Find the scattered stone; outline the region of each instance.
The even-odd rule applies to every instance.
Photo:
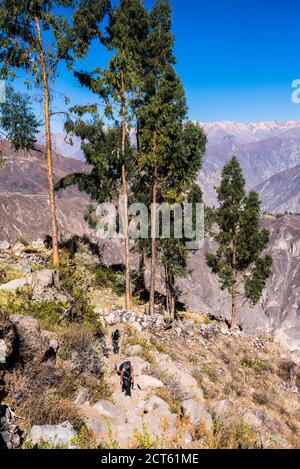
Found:
[[[152,397],[145,402],[144,409],[144,413],[147,414],[151,412],[152,412],[158,408],[167,412],[170,410],[169,405],[163,400],[157,396],[153,395]]]
[[[132,346],[128,346],[127,348],[127,352],[131,355],[134,356],[140,354],[142,351],[143,350],[141,346],[137,344],[137,345]]]
[[[182,402],[181,406],[182,416],[186,416],[189,417],[189,420],[192,425],[200,425],[200,424],[204,425],[206,432],[210,432],[212,425],[212,418],[210,414],[206,411],[204,405],[201,403],[192,399]]]
[[[110,313],[110,314],[104,316],[104,320],[106,324],[111,325],[115,324],[116,322],[115,316],[114,313]]]
[[[139,375],[137,379],[137,385],[141,390],[152,389],[163,388],[164,386],[164,384],[160,380],[155,378],[151,376],[145,375]]]
[[[41,332],[38,322],[35,318],[25,315],[14,315],[10,317],[16,329],[18,338],[18,352],[22,361],[26,363],[29,362],[41,362],[53,356],[53,351],[51,347],[49,339]]]
[[[16,449],[20,447],[21,443],[21,439],[22,433],[18,426],[14,424],[15,417],[7,405],[0,405],[0,449]]]
[[[9,365],[10,360],[15,350],[16,340],[16,333],[15,328],[12,322],[8,316],[4,311],[0,309],[0,364],[4,364]]]
[[[106,417],[115,421],[115,422],[124,423],[126,419],[126,415],[125,414],[121,409],[111,402],[106,400],[100,400],[95,404],[91,407],[101,416]]]
[[[29,286],[28,280],[25,276],[24,278],[16,279],[12,280],[9,282],[5,284],[0,285],[0,291],[14,292],[15,291],[19,289],[20,290],[24,289],[24,288]]]
[[[12,251],[16,254],[23,252],[26,248],[26,247],[23,243],[19,242],[17,242],[14,246],[13,244]]]
[[[89,389],[85,387],[80,387],[77,392],[75,399],[75,403],[80,406],[84,405],[89,403],[90,395]]]
[[[23,272],[27,273],[31,273],[32,272],[32,268],[28,260],[29,259],[23,259],[20,263],[21,267]]]
[[[68,421],[58,425],[44,425],[40,426],[36,425],[32,427],[30,434],[30,438],[35,445],[42,441],[50,444],[56,447],[70,447],[72,444],[72,439],[76,437],[77,433],[69,421]]]
[[[3,251],[4,252],[9,250],[10,249],[10,245],[9,242],[5,241],[0,241],[0,251]]]

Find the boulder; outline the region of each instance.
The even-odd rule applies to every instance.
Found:
[[[116,322],[114,313],[110,313],[110,314],[104,316],[104,320],[106,324],[111,325],[115,324],[115,322]]]
[[[137,377],[137,386],[142,390],[152,389],[163,388],[164,386],[164,384],[160,380],[155,378],[151,376],[145,375],[141,375]]]
[[[44,269],[39,271],[34,272],[27,277],[29,281],[30,285],[32,289],[32,299],[40,301],[43,300],[54,300],[54,293],[50,291],[54,285],[54,279],[55,271],[48,269]]]
[[[9,362],[12,357],[14,350],[15,352],[16,340],[17,340],[15,327],[12,322],[8,316],[4,311],[0,309],[0,364],[9,364]]]
[[[14,424],[15,416],[14,414],[7,405],[0,405],[0,449],[16,449],[20,447],[21,443],[21,439],[22,433],[18,426]]]
[[[138,322],[134,322],[133,321],[132,326],[136,331],[141,332],[143,331],[143,327]]]
[[[13,244],[12,251],[17,255],[23,252],[26,248],[26,247],[23,243],[19,242],[17,242],[14,246]]]
[[[94,403],[93,408],[100,416],[105,417],[119,423],[124,423],[126,419],[126,415],[125,414],[121,409],[111,402],[106,400],[100,400],[95,405]]]
[[[195,425],[203,425],[206,432],[210,432],[212,425],[212,418],[210,414],[206,411],[204,405],[200,402],[196,401],[192,399],[188,399],[181,403],[181,408],[182,416],[188,417],[190,424]]]
[[[75,399],[75,403],[80,406],[88,403],[90,398],[90,393],[88,388],[84,387],[80,387],[77,392]]]
[[[25,278],[15,279],[10,281],[5,284],[0,285],[0,291],[13,292],[17,290],[18,289],[23,289],[29,286],[28,278],[24,277]]]
[[[68,421],[58,425],[43,425],[39,426],[37,425],[33,426],[30,433],[30,437],[33,443],[37,444],[40,442],[45,442],[56,447],[70,447],[72,444],[72,439],[76,437],[77,433],[69,421]]]
[[[126,350],[127,350],[128,353],[132,356],[139,355],[142,351],[143,350],[141,346],[137,344],[138,345],[128,346]]]
[[[29,362],[40,362],[44,361],[48,358],[53,357],[53,350],[50,344],[48,337],[42,333],[39,327],[38,322],[35,318],[25,315],[11,315],[11,320],[15,327],[17,332],[18,342],[18,352],[22,361],[26,363]]]
[[[160,410],[168,412],[170,411],[169,406],[166,402],[157,396],[153,395],[152,397],[145,402],[144,409],[144,413],[147,414],[159,408]]]
[[[275,435],[278,433],[278,429],[274,421],[270,417],[266,411],[258,408],[254,408],[248,409],[242,415],[244,422],[248,424],[253,430],[259,430],[263,429],[270,434]]]
[[[0,251],[3,251],[4,252],[9,250],[10,249],[10,245],[9,242],[5,241],[0,241]]]
[[[92,417],[85,419],[85,423],[88,430],[92,433],[95,438],[97,443],[103,443],[104,439],[107,435],[107,427],[104,422],[102,418],[99,418]]]

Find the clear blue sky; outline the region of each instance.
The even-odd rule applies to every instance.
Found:
[[[291,84],[294,79],[300,78],[300,55],[299,51],[300,35],[300,2],[295,0],[253,0],[249,1],[227,0],[171,0],[176,41],[177,70],[184,83],[188,100],[190,118],[204,121],[227,120],[247,121],[300,119],[300,105],[293,104],[291,100]],[[72,99],[72,103],[93,102],[93,98],[86,90],[82,90],[73,76],[63,70],[55,89],[69,95]],[[80,68],[92,69],[96,65],[104,66],[106,58],[103,48],[93,46],[87,58]],[[151,7],[153,0],[146,0],[147,7]],[[57,109],[63,104],[57,99]]]

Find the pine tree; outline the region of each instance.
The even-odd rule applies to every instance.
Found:
[[[245,189],[245,180],[239,162],[235,156],[231,161],[225,165],[222,174],[221,186],[217,189],[219,205],[214,214],[214,220],[218,226],[218,231],[213,235],[219,246],[215,253],[207,253],[206,257],[208,266],[219,276],[222,287],[230,292],[232,301],[231,320],[231,327],[235,326],[237,322],[237,297],[239,293],[238,288],[240,284],[244,286],[243,296],[254,306],[259,300],[265,287],[267,279],[271,276],[272,260],[271,256],[262,254],[269,242],[269,231],[260,228],[260,201],[257,193],[253,190],[247,195]]]
[[[1,66],[0,75],[5,78],[10,77],[15,78],[15,70],[20,68],[25,70],[35,85],[43,89],[46,144],[46,151],[50,206],[52,226],[53,250],[53,263],[56,268],[59,264],[57,216],[54,189],[51,132],[51,105],[50,80],[54,81],[56,77],[58,64],[63,60],[70,68],[74,58],[71,52],[75,46],[79,55],[83,53],[82,40],[83,30],[81,22],[77,18],[81,34],[77,42],[73,41],[73,31],[66,14],[62,13],[64,8],[69,8],[73,9],[79,3],[78,12],[82,11],[82,3],[70,0],[38,0],[34,1],[22,0],[2,0],[0,7],[0,60]],[[97,1],[98,15],[103,16],[106,10],[107,2],[101,2]],[[90,41],[94,32],[87,28],[87,36]]]

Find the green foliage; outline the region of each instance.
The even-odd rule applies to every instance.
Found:
[[[103,266],[99,266],[94,269],[95,285],[103,287],[110,288],[117,294],[122,295],[125,289],[125,279],[123,273],[113,271],[113,270]]]
[[[143,421],[142,427],[142,431],[138,431],[137,429],[134,433],[134,437],[136,442],[137,449],[157,449],[159,446],[159,441],[158,437],[154,438],[152,438],[147,426],[145,422]]]
[[[223,170],[221,184],[217,190],[220,207],[214,211],[214,220],[218,227],[218,231],[213,235],[219,246],[216,252],[206,254],[207,264],[220,279],[222,287],[231,293],[234,301],[236,293],[233,289],[237,287],[238,278],[244,285],[244,296],[253,306],[259,301],[267,280],[271,275],[272,257],[262,255],[263,250],[267,247],[269,239],[269,231],[260,228],[260,201],[257,193],[252,191],[247,195],[245,191],[245,180],[239,162],[235,156],[231,161],[225,165]]]
[[[10,85],[6,87],[6,101],[0,104],[0,129],[2,129],[5,137],[12,145],[15,150],[22,148],[30,149],[34,149],[36,142],[36,138],[40,125],[36,118],[32,108],[32,104],[29,97],[20,93],[15,92]]]

